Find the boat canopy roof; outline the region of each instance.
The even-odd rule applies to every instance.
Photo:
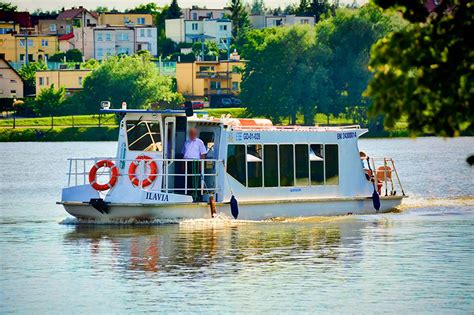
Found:
[[[179,116],[181,115],[185,115],[186,113],[184,109],[180,110],[162,109],[162,110],[140,109],[100,109],[99,113],[103,113],[105,114],[109,113],[122,114],[122,115],[129,114],[158,114],[175,115]],[[195,111],[197,110],[194,111],[195,113],[204,114],[208,112],[202,111]]]

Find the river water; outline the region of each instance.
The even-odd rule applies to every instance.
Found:
[[[412,139],[361,140],[360,147],[373,156],[392,156],[395,160],[405,189],[410,197],[398,212],[380,215],[352,216],[333,218],[286,219],[281,222],[244,222],[222,219],[185,221],[178,224],[129,226],[78,225],[55,202],[59,200],[61,188],[66,184],[67,157],[112,156],[115,152],[115,142],[82,143],[0,143],[2,167],[0,176],[0,313],[135,313],[139,312],[198,313],[326,312],[333,313],[474,313],[474,169],[465,162],[466,155],[474,153],[474,138],[441,139],[437,138]]]

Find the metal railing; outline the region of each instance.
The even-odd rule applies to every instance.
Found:
[[[140,160],[120,159],[108,157],[98,157],[94,158],[72,158],[68,159],[69,163],[68,180],[68,187],[73,186],[89,184],[88,176],[91,169],[96,163],[102,160],[109,160],[115,163],[121,170],[118,177],[125,177],[129,182],[128,166],[133,162],[137,163],[137,178],[139,179],[137,188],[148,191],[153,191],[143,186],[144,180],[150,176],[155,176],[153,182],[159,182],[161,177],[161,184],[158,192],[167,193],[190,194],[188,193],[198,192],[202,195],[206,193],[214,193],[221,189],[218,184],[218,175],[225,171],[223,160],[209,159],[192,160],[184,159],[162,159]],[[158,170],[157,174],[152,174],[147,166],[152,160],[158,165]],[[96,174],[99,176],[111,177],[111,172],[109,168],[104,167]]]
[[[401,182],[393,159],[384,157],[383,158],[379,158],[368,158],[371,164],[372,170],[376,174],[372,174],[375,181],[376,186],[380,195],[391,196],[396,195],[396,190],[399,188],[401,191],[403,196],[405,196],[405,192]],[[395,175],[395,178],[392,176]]]
[[[267,126],[263,125],[249,126],[231,125],[232,130],[236,130],[249,131],[254,130],[277,131],[299,131],[297,132],[306,131],[316,131],[320,132],[335,131],[339,131],[355,129],[361,129],[360,125],[335,126],[328,127],[320,126]]]

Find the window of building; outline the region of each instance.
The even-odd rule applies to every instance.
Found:
[[[259,144],[252,144],[247,146],[247,154],[246,154],[248,174],[247,179],[248,187],[262,187],[262,182],[263,178],[262,173],[262,166],[263,162],[262,158],[262,146]]]
[[[295,160],[296,170],[295,174],[296,180],[296,186],[309,186],[309,150],[307,144],[295,144]]]
[[[309,20],[307,19],[302,19],[301,22],[301,24],[309,24]]]
[[[82,86],[83,81],[83,77],[78,77],[78,82],[79,86]]]
[[[25,47],[26,41],[25,39],[20,39],[20,45],[21,47]],[[28,47],[32,47],[33,45],[33,40],[29,39],[28,38],[27,45],[28,43]]]
[[[69,33],[67,34],[71,33],[71,25],[67,24],[66,27],[66,33]]]
[[[0,94],[4,94],[4,90],[2,89],[0,89]]]
[[[147,37],[152,37],[152,29],[147,29]]]
[[[0,28],[0,34],[8,34],[13,32],[15,30],[12,28]]]
[[[49,77],[46,77],[46,85],[49,85]]]
[[[220,25],[220,31],[226,31],[227,29],[227,25]]]
[[[127,138],[128,146],[129,150],[138,151],[161,151],[162,149],[160,127],[159,123],[155,122],[145,121],[127,121],[126,125],[127,129]]]
[[[103,55],[103,48],[98,48],[97,53],[98,57],[102,57]]]
[[[137,24],[145,24],[145,18],[144,17],[141,17],[137,18]]]
[[[42,86],[44,85],[44,78],[43,77],[39,77],[39,85]]]
[[[140,36],[143,37],[145,36],[145,29],[140,29]]]
[[[192,30],[198,30],[198,23],[192,23]]]
[[[103,41],[103,34],[102,33],[98,33],[97,36],[97,40],[99,41]]]
[[[324,165],[323,144],[311,144],[310,147],[309,157],[310,165],[310,173],[311,185],[324,185]]]
[[[277,145],[264,145],[264,187],[278,187],[279,183],[278,182],[279,177],[278,172],[278,149]]]
[[[199,69],[200,72],[214,71],[215,67],[214,69],[214,66],[200,66]]]
[[[57,25],[55,24],[50,24],[49,26],[49,30],[52,32],[56,32],[57,30]]]
[[[110,33],[106,33],[106,41],[111,41],[111,34]]]
[[[211,90],[217,90],[221,89],[221,82],[219,81],[212,81],[211,80],[210,85]]]
[[[338,145],[333,144],[325,145],[325,169],[326,185],[339,185],[339,162]]]
[[[118,35],[118,39],[122,41],[128,41],[129,39],[129,34],[125,32],[120,32]]]
[[[13,95],[17,94],[16,93],[16,90],[12,90],[9,92]]]
[[[196,12],[193,12],[192,17],[193,20],[197,20],[198,19],[197,14]]]
[[[239,82],[232,82],[232,90],[234,91],[238,91],[239,89]]]
[[[41,42],[42,47],[45,47],[49,45],[49,41],[47,39],[43,39]]]
[[[294,158],[293,145],[287,144],[279,146],[280,178],[280,186],[294,186]]]
[[[227,156],[227,173],[242,184],[242,185],[246,186],[246,149],[245,145],[228,145]]]
[[[11,83],[16,83],[16,80],[15,79],[11,79],[10,82]]]
[[[0,73],[0,78],[3,78],[3,73]]]
[[[20,61],[24,61],[25,59],[25,54],[20,54],[20,59],[19,57]]]

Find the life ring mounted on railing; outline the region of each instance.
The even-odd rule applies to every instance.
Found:
[[[89,182],[94,189],[98,191],[104,191],[112,188],[116,183],[119,175],[119,171],[116,165],[112,161],[108,160],[101,160],[93,165],[89,173]],[[108,182],[104,184],[99,184],[97,181],[97,174],[98,170],[103,167],[110,168],[111,172],[111,176]]]
[[[150,157],[145,155],[141,155],[136,158],[132,163],[130,163],[128,175],[131,182],[134,186],[138,186],[145,187],[149,186],[153,183],[157,176],[158,172],[158,167],[156,162]],[[137,168],[141,161],[144,161],[150,168],[150,172],[147,178],[141,181],[141,186],[140,181],[136,173]]]

